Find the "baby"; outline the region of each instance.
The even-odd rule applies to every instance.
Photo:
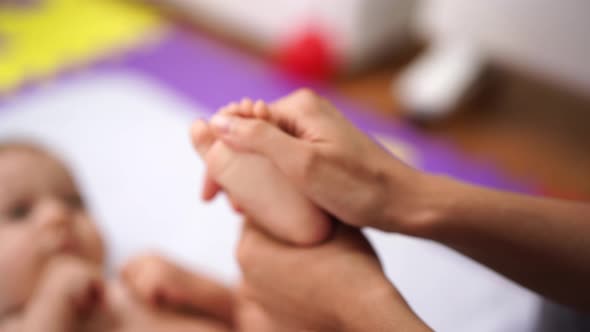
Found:
[[[0,144],[0,332],[48,331],[204,331],[217,332],[233,330],[250,331],[275,330],[261,311],[234,291],[208,279],[190,272],[157,255],[146,255],[134,259],[124,267],[119,280],[106,280],[102,274],[105,249],[99,233],[86,208],[72,176],[63,163],[42,149],[26,144]],[[205,196],[210,199],[222,188],[245,215],[254,210],[263,211],[264,218],[255,222],[282,239],[298,245],[313,245],[322,242],[330,235],[331,220],[294,189],[275,166],[264,158],[251,154],[234,152],[204,130],[198,130],[202,122],[193,126],[193,140],[202,157],[209,158],[209,178],[206,182]],[[232,104],[221,112],[265,115],[265,103],[246,100],[239,104]]]
[[[40,148],[25,144],[13,143],[0,145],[0,331],[36,331],[58,332],[77,331],[229,331],[233,322],[235,296],[230,290],[212,281],[189,272],[158,256],[152,255],[136,258],[123,269],[120,280],[107,281],[102,275],[105,251],[99,232],[87,210],[72,176],[60,161]]]

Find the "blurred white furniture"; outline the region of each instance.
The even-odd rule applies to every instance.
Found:
[[[590,96],[590,35],[590,2],[586,0],[565,0],[561,1],[541,0],[423,0],[419,9],[415,27],[419,35],[431,42],[430,52],[416,62],[416,68],[410,68],[395,86],[403,104],[417,116],[426,117],[442,116],[451,109],[453,102],[460,100],[462,94],[475,79],[486,61],[493,61],[517,68],[582,94]],[[457,54],[454,59],[448,54]]]
[[[276,52],[278,48],[284,47],[290,42],[294,42],[309,29],[320,32],[334,52],[340,70],[352,70],[361,68],[386,52],[390,52],[406,39],[416,0],[373,0],[369,1],[357,0],[285,0],[281,1],[265,0],[236,1],[230,0],[165,0],[164,2],[178,7],[200,20],[225,29],[229,32],[254,43],[271,52]]]

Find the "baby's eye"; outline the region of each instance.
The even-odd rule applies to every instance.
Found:
[[[32,208],[31,204],[29,203],[23,202],[25,203],[20,203],[14,206],[9,212],[9,219],[12,221],[21,221],[25,219],[30,215]]]

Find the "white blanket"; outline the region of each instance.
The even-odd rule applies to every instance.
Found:
[[[31,138],[57,151],[72,166],[107,242],[110,254],[110,270],[114,271],[130,256],[146,250],[157,250],[190,267],[230,282],[238,279],[239,273],[233,258],[233,253],[240,226],[238,216],[232,213],[224,199],[218,199],[211,205],[200,201],[200,188],[204,167],[190,145],[188,130],[191,121],[200,115],[198,106],[187,102],[158,84],[130,73],[88,74],[17,96],[0,108],[0,140],[8,138]],[[538,297],[481,266],[439,245],[402,236],[369,231],[369,236],[380,254],[388,275],[419,315],[438,331],[533,331],[542,305]]]

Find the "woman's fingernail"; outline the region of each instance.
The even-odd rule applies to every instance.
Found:
[[[220,132],[225,133],[229,133],[230,129],[230,124],[231,120],[229,117],[222,115],[217,115],[212,118],[210,123],[214,128]]]

